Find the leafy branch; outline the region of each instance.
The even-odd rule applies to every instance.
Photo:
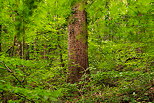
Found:
[[[21,82],[16,75],[14,73],[4,62],[0,62],[1,63],[3,64],[6,69],[2,68],[1,69],[7,70],[10,74],[11,72],[11,74],[20,84],[24,89],[26,87],[22,84],[22,80]],[[25,96],[21,95],[23,94],[15,93],[17,95],[31,102],[32,103],[36,103],[34,101],[29,99]]]

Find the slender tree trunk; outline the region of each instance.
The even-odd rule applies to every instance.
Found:
[[[30,57],[29,46],[26,42],[25,45],[25,59],[28,60],[30,59],[29,55]]]
[[[15,36],[14,37],[13,52],[13,56],[15,57],[19,57],[23,59],[24,51],[24,31],[23,22],[23,18],[18,14],[16,14],[15,17],[15,22],[19,22],[16,26],[15,24],[15,28],[17,32]]]
[[[80,3],[75,4],[73,8],[73,12],[74,12],[70,18],[69,17],[68,32],[69,32],[68,37],[68,43],[69,67],[69,73],[67,82],[72,83],[79,82],[83,74],[85,73],[89,74],[89,70],[87,70],[88,66],[88,46],[87,41],[88,37],[87,30],[86,11],[84,9],[84,4],[80,2]]]
[[[64,67],[65,66],[63,58],[62,47],[59,42],[60,41],[60,37],[58,37],[57,40],[58,42],[57,43],[58,45],[57,46],[59,49],[59,56],[60,62],[61,64],[60,63],[61,67]]]
[[[14,40],[14,47],[13,56],[18,57],[20,57],[22,59],[26,59],[26,55],[24,54],[26,54],[26,50],[24,49],[26,49],[25,36],[25,25],[24,18],[22,17],[18,18],[16,17],[15,21],[17,22],[21,22],[17,25],[16,26],[17,34],[15,35]],[[17,14],[17,16],[21,16],[19,15]]]
[[[40,58],[45,59],[47,60],[48,58],[47,54],[48,54],[47,46],[48,47],[44,42],[43,47],[43,49],[40,54],[43,56]]]
[[[18,39],[16,35],[14,38],[14,47],[13,56],[22,58],[22,43],[18,40],[19,38]]]

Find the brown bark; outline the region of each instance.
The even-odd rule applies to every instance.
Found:
[[[22,50],[22,46],[23,46],[21,42],[21,41],[18,40],[19,38],[18,39],[16,35],[14,38],[14,43],[13,52],[13,56],[22,58],[23,51]]]
[[[17,35],[16,37],[15,35],[14,40],[13,50],[11,50],[12,54],[9,56],[20,57],[21,59],[25,59],[28,60],[29,58],[29,45],[25,43],[24,38],[23,36],[21,41],[19,37],[17,39]],[[23,35],[24,35],[24,34],[23,33]]]
[[[70,18],[69,17],[68,32],[68,43],[69,67],[69,73],[67,82],[72,83],[79,82],[83,74],[85,73],[89,74],[89,70],[87,70],[88,66],[88,46],[87,42],[88,36],[87,30],[86,11],[84,10],[83,3],[77,3],[73,8],[73,12],[74,12]]]

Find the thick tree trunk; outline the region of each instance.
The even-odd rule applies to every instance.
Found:
[[[67,82],[72,83],[79,82],[83,74],[85,73],[89,74],[89,70],[87,70],[88,66],[88,46],[87,42],[88,36],[87,31],[86,10],[85,12],[83,3],[77,3],[73,8],[73,15],[69,18],[68,31],[69,32],[68,37],[68,43],[69,67],[69,73]]]

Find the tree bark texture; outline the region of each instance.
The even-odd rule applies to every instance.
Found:
[[[83,74],[85,73],[89,74],[89,70],[87,70],[88,66],[88,45],[87,41],[88,37],[87,28],[87,22],[86,11],[85,11],[82,3],[77,3],[73,8],[73,12],[72,17],[71,15],[69,19],[68,30],[68,51],[69,61],[69,65],[68,70],[69,68],[69,73],[67,82],[72,83],[79,82]]]

